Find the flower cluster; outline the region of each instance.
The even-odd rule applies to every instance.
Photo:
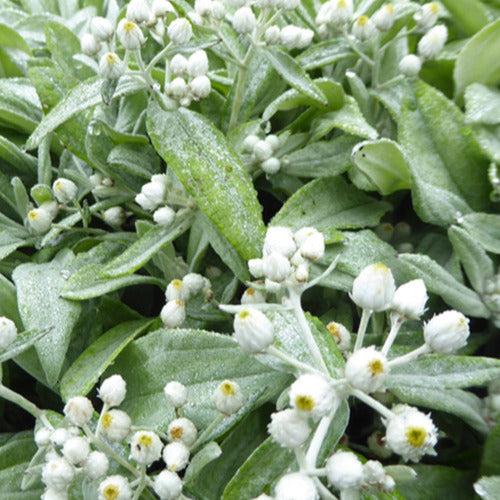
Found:
[[[259,136],[253,134],[246,137],[243,143],[244,150],[251,154],[251,161],[259,166],[265,173],[269,175],[277,173],[281,166],[281,161],[276,155],[282,144],[278,136],[271,134],[267,135],[264,139],[260,139]]]

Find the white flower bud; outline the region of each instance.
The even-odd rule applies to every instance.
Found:
[[[263,258],[263,272],[265,277],[271,280],[278,282],[282,282],[290,275],[291,271],[291,265],[289,259],[283,255],[277,252],[273,252]]]
[[[92,34],[87,33],[82,36],[80,41],[81,45],[81,49],[84,54],[90,56],[94,56],[100,51],[101,47],[100,43],[96,39]]]
[[[342,26],[348,23],[352,20],[353,14],[353,4],[352,0],[332,0],[332,7],[330,12],[330,16],[329,23],[335,26]]]
[[[39,208],[48,212],[53,221],[59,212],[59,203],[53,200],[51,200],[45,202],[41,204]]]
[[[254,135],[249,135],[244,139],[243,143],[243,147],[245,151],[249,152],[253,152],[253,150],[255,146],[260,140],[258,136]]]
[[[248,262],[249,272],[256,278],[261,278],[264,276],[263,269],[263,259],[250,259]]]
[[[439,25],[432,28],[422,37],[417,46],[418,54],[424,59],[433,59],[441,52],[446,42],[448,34],[447,29],[444,25]]]
[[[176,214],[174,210],[168,206],[164,206],[156,210],[153,215],[153,219],[158,225],[166,227],[170,226],[173,222]]]
[[[374,346],[360,349],[352,354],[347,361],[345,367],[345,376],[348,382],[354,387],[368,393],[375,392],[383,387],[384,383],[389,371],[386,357],[381,353],[376,351]]]
[[[421,69],[422,63],[420,58],[414,54],[410,54],[402,58],[399,64],[399,69],[404,76],[410,77],[414,77],[418,75]]]
[[[144,465],[149,465],[160,459],[163,445],[157,434],[151,431],[137,431],[132,437],[130,445],[130,457],[139,464]]]
[[[417,279],[406,283],[397,288],[392,303],[392,310],[404,318],[415,320],[424,314],[425,310],[425,306],[428,299],[425,285],[422,279]]]
[[[191,25],[189,21],[185,18],[180,18],[171,22],[168,28],[168,35],[170,39],[174,44],[178,45],[182,45],[187,44],[190,40],[193,34]]]
[[[153,204],[159,205],[164,202],[165,197],[167,192],[167,188],[164,182],[160,181],[151,181],[151,182],[144,184],[141,189],[141,193],[149,199]]]
[[[47,446],[50,444],[50,438],[52,431],[45,427],[43,427],[37,431],[34,438],[37,445],[40,448]]]
[[[135,198],[136,203],[146,210],[154,210],[157,206],[157,204],[153,202],[142,193],[139,193]]]
[[[110,40],[113,35],[114,31],[113,26],[110,21],[105,18],[101,17],[94,17],[91,22],[91,32],[95,39],[99,42],[105,42]]]
[[[105,453],[98,451],[92,451],[88,456],[84,464],[83,469],[84,474],[88,476],[90,479],[95,480],[99,479],[103,477],[107,474],[109,467],[109,461]]]
[[[247,288],[243,294],[240,301],[242,305],[263,303],[266,301],[266,297],[264,293],[260,291],[253,288]]]
[[[391,476],[387,475],[385,475],[381,482],[380,481],[379,486],[380,488],[383,493],[390,493],[394,490],[396,485],[395,481]]]
[[[469,319],[459,312],[454,310],[449,310],[434,316],[424,325],[423,333],[425,341],[429,348],[433,351],[440,354],[452,354],[462,347],[465,346],[470,333],[469,328]]]
[[[196,295],[206,289],[211,287],[210,281],[205,278],[201,275],[197,273],[189,273],[183,277],[182,282],[184,287],[188,292],[190,296]]]
[[[67,489],[63,490],[58,490],[51,488],[47,488],[43,493],[41,497],[41,500],[68,500],[69,496],[68,495],[68,491]]]
[[[326,325],[327,329],[333,337],[338,347],[341,352],[346,352],[350,348],[351,344],[351,335],[345,326],[340,323],[333,321]]]
[[[272,324],[268,318],[259,310],[252,308],[248,308],[238,313],[234,319],[234,332],[233,337],[238,343],[243,351],[251,353],[256,353],[264,350],[274,342],[274,329]]]
[[[300,38],[297,43],[296,48],[302,49],[310,45],[312,41],[314,34],[313,30],[307,29],[301,29],[300,34]]]
[[[227,416],[237,413],[245,404],[245,397],[239,385],[231,380],[223,380],[213,393],[213,400],[218,411]]]
[[[88,442],[86,438],[80,437],[71,437],[64,443],[62,451],[63,456],[72,464],[76,465],[81,463],[85,461],[88,456],[90,452],[90,447]]]
[[[195,426],[192,421],[186,418],[182,417],[174,420],[169,424],[167,432],[168,437],[169,441],[180,441],[184,443],[187,447],[191,447],[195,443],[197,435],[197,430]]]
[[[272,175],[276,173],[280,170],[281,164],[280,160],[276,157],[272,157],[268,159],[261,163],[261,167],[264,172],[269,175]]]
[[[124,223],[126,221],[127,215],[123,207],[116,206],[108,209],[103,212],[102,216],[104,221],[110,226],[114,228],[120,228]]]
[[[361,308],[379,312],[385,310],[390,307],[395,291],[395,284],[393,276],[389,268],[383,264],[379,263],[366,266],[354,281],[351,298]]]
[[[116,442],[120,442],[127,438],[130,433],[132,424],[129,415],[122,410],[112,409],[102,415],[101,422],[103,432],[108,439]]]
[[[185,302],[189,299],[190,295],[190,291],[189,290],[182,281],[178,279],[173,279],[168,285],[166,289],[165,295],[167,301],[172,301],[177,300]]]
[[[294,277],[297,282],[302,283],[306,282],[308,280],[309,276],[309,270],[307,265],[305,264],[299,264],[295,269],[294,273]]]
[[[265,291],[268,293],[274,293],[276,294],[281,292],[282,288],[282,284],[271,280],[267,278],[266,278],[264,283],[265,287]]]
[[[211,0],[195,0],[194,8],[197,14],[202,17],[208,17],[211,13]]]
[[[186,96],[188,91],[188,87],[187,84],[183,78],[179,77],[177,77],[170,83],[169,88],[169,93],[170,93],[175,97],[179,99],[184,97]]]
[[[334,0],[329,0],[322,4],[319,10],[315,21],[319,28],[325,27],[326,25],[331,24],[332,20],[332,15],[334,7]]]
[[[164,388],[164,392],[167,398],[172,405],[176,408],[180,408],[184,406],[187,402],[188,395],[186,387],[181,383],[176,381],[172,381],[167,384]]]
[[[268,425],[267,429],[273,440],[283,447],[291,449],[296,448],[304,444],[310,434],[311,429],[306,418],[294,409],[288,409],[271,414],[271,421]]]
[[[99,389],[98,394],[99,398],[109,407],[119,406],[125,398],[126,394],[126,382],[120,375],[116,374],[104,380]]]
[[[289,395],[291,406],[304,415],[309,416],[316,420],[330,413],[338,404],[337,395],[328,380],[319,375],[311,374],[302,375],[291,385]]]
[[[202,26],[203,24],[203,18],[196,12],[194,11],[192,11],[188,13],[188,17],[192,24],[196,26]]]
[[[120,41],[124,48],[134,51],[139,50],[146,41],[144,36],[140,28],[135,23],[124,18],[119,22],[117,30],[117,35]]]
[[[352,33],[358,40],[363,41],[368,40],[374,36],[376,32],[376,28],[368,16],[362,14],[354,23],[352,29]]]
[[[254,13],[250,7],[240,7],[235,13],[233,19],[233,27],[238,33],[243,34],[249,34],[255,29],[256,25],[256,19]]]
[[[199,76],[203,76],[207,74],[208,70],[208,60],[206,52],[203,50],[197,50],[189,57],[188,64],[188,72],[190,76],[194,78]]]
[[[0,350],[5,349],[13,343],[17,336],[17,328],[14,322],[8,318],[3,315],[0,319]]]
[[[372,17],[373,23],[378,30],[382,32],[385,32],[389,30],[393,27],[395,18],[394,11],[394,7],[390,4],[386,4],[379,9]]]
[[[124,66],[121,60],[118,55],[114,53],[108,52],[101,57],[99,64],[99,73],[102,78],[109,80],[115,80],[121,77],[125,70]]]
[[[114,475],[108,477],[99,484],[99,500],[132,500],[133,492],[127,479],[120,475]]]
[[[379,462],[375,460],[368,460],[363,466],[363,478],[364,482],[370,485],[375,485],[379,484],[383,482],[385,477],[385,473],[383,465]]]
[[[211,10],[211,16],[217,21],[221,21],[225,18],[226,14],[226,10],[222,2],[221,2],[217,0],[216,1],[212,1]]]
[[[325,246],[323,234],[320,232],[316,231],[306,238],[300,246],[300,252],[303,257],[313,262],[317,261],[323,257],[325,250]]]
[[[180,327],[184,322],[186,318],[185,302],[178,300],[169,300],[166,304],[162,309],[160,315],[162,321],[165,327],[169,328],[173,328]]]
[[[289,49],[297,48],[300,44],[302,36],[301,32],[301,28],[293,25],[288,25],[281,30],[280,35],[280,43]]]
[[[336,488],[342,491],[343,490],[360,487],[363,479],[363,466],[361,462],[354,453],[345,451],[338,451],[329,458],[326,463],[326,470],[328,481]]]
[[[65,406],[63,410],[65,415],[71,423],[79,427],[81,427],[90,421],[92,417],[94,409],[91,402],[87,397],[77,396],[70,399]]]
[[[67,429],[62,427],[54,430],[50,435],[50,440],[51,444],[55,447],[58,447],[63,446],[66,441],[71,437]]]
[[[163,459],[167,466],[168,470],[175,472],[183,470],[189,462],[190,452],[188,447],[183,443],[179,441],[174,441],[165,446],[163,450],[162,455]]]
[[[434,26],[438,19],[439,15],[439,7],[437,3],[433,2],[422,5],[420,9],[414,16],[414,18],[417,23],[418,27],[424,30],[428,30]]]
[[[266,29],[265,34],[265,40],[267,45],[273,45],[277,44],[281,42],[281,31],[279,27],[275,25],[273,25]]]
[[[56,490],[63,490],[69,487],[75,476],[75,471],[72,465],[62,458],[55,458],[44,465],[42,473],[42,481],[48,488],[52,488]]]
[[[168,470],[164,470],[156,476],[153,487],[155,492],[157,493],[161,500],[177,500],[181,496],[183,487],[183,483],[179,476],[174,472]]]
[[[273,150],[270,144],[264,140],[259,140],[254,146],[253,153],[258,161],[262,162],[272,157]]]
[[[75,183],[70,180],[63,178],[58,178],[53,184],[52,189],[57,200],[61,203],[65,204],[76,199],[77,195],[78,189]]]
[[[299,472],[296,472],[283,475],[276,485],[274,498],[277,500],[318,500],[319,497],[317,489],[312,479],[306,474]]]
[[[375,431],[367,438],[367,443],[369,448],[377,457],[385,459],[391,456],[392,452],[387,446],[384,438],[380,431]]]
[[[410,460],[417,463],[424,454],[435,455],[434,447],[437,442],[437,430],[429,416],[417,410],[416,408],[407,407],[386,422],[386,442],[388,447],[401,456],[405,460]]]
[[[188,67],[188,62],[186,58],[180,54],[176,54],[172,59],[170,63],[170,69],[173,74],[177,76],[181,76],[187,73]]]
[[[294,254],[297,248],[294,240],[294,236],[291,230],[287,227],[273,226],[268,228],[265,237],[263,250],[264,256],[271,254],[273,252],[277,252],[289,258]]]
[[[265,137],[265,141],[270,145],[274,153],[275,152],[279,149],[281,143],[279,137],[274,134],[270,134]]]
[[[126,14],[127,19],[139,24],[145,22],[149,20],[152,14],[147,3],[143,0],[130,0],[130,1],[127,7]]]
[[[154,0],[152,6],[152,12],[155,17],[163,17],[167,15],[169,13],[175,13],[175,10],[170,2],[166,0]]]
[[[189,83],[189,87],[194,97],[198,99],[202,98],[206,98],[210,94],[211,88],[211,81],[207,76],[203,75],[204,76],[197,76]]]

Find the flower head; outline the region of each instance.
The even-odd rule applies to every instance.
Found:
[[[279,445],[290,449],[297,448],[305,443],[310,434],[311,430],[307,421],[301,413],[294,409],[285,409],[271,415],[271,421],[268,425],[268,431],[274,441],[278,443]]]
[[[426,288],[422,279],[417,279],[406,283],[397,288],[392,301],[392,310],[404,318],[415,320],[421,317],[425,311],[425,306],[428,299]]]
[[[233,336],[240,346],[245,352],[254,353],[260,352],[266,349],[274,340],[274,328],[270,321],[262,312],[257,309],[251,308],[247,308],[237,314],[234,319],[234,332]]]
[[[432,351],[442,354],[451,354],[465,345],[470,334],[469,325],[469,320],[460,312],[454,310],[450,310],[434,316],[424,326],[424,338],[426,343]]]
[[[124,379],[119,375],[114,375],[104,380],[99,389],[99,398],[109,407],[119,406],[125,398],[126,394],[126,383]]]
[[[363,465],[354,453],[345,451],[338,451],[326,461],[326,470],[328,481],[339,490],[343,490],[360,487],[363,478]]]
[[[326,378],[319,375],[311,374],[303,374],[291,385],[289,396],[291,406],[304,415],[309,416],[316,420],[326,415],[332,411],[338,403],[336,393]]]
[[[160,459],[163,446],[163,444],[157,434],[151,431],[137,431],[132,437],[130,445],[130,455],[133,460],[142,465],[149,465]]]
[[[312,479],[306,474],[299,472],[285,474],[277,483],[275,489],[275,500],[318,500],[319,497],[317,489]]]
[[[213,400],[218,411],[225,415],[229,416],[238,412],[245,404],[245,397],[239,385],[231,380],[223,380],[216,389],[213,394]]]
[[[132,490],[127,479],[120,475],[114,475],[108,477],[100,483],[98,488],[99,494],[99,500],[129,500],[132,498],[133,494]]]
[[[360,308],[376,311],[382,311],[390,307],[395,291],[395,283],[392,273],[388,267],[383,264],[379,263],[370,265],[364,268],[354,281],[352,291],[352,299]]]
[[[375,350],[374,346],[360,349],[352,354],[348,359],[345,366],[345,376],[348,382],[354,387],[368,393],[374,392],[381,389],[383,386],[389,370],[386,357],[381,353]]]

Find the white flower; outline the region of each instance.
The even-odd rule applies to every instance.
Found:
[[[260,162],[262,162],[272,157],[273,149],[271,145],[267,141],[263,140],[258,140],[255,144],[253,148],[253,153],[256,159]]]
[[[265,141],[270,145],[274,152],[278,150],[281,144],[279,137],[274,134],[270,134],[266,136]]]
[[[175,328],[181,326],[184,322],[186,318],[185,302],[178,300],[169,300],[162,309],[160,315],[162,321],[165,327],[170,328]]]
[[[101,42],[105,42],[110,40],[114,32],[114,28],[110,21],[105,18],[101,17],[94,17],[91,22],[91,30],[92,34],[97,41]]]
[[[311,417],[316,420],[330,413],[336,406],[338,402],[336,393],[326,378],[315,374],[303,374],[291,385],[289,395],[291,406],[303,414]]]
[[[264,284],[266,293],[273,293],[277,294],[281,292],[282,286],[280,283],[273,281],[267,278],[266,277]]]
[[[460,312],[453,310],[449,310],[434,316],[424,325],[423,333],[425,341],[431,350],[440,354],[452,354],[465,345],[470,333],[469,328],[469,320]]]
[[[290,449],[297,448],[305,443],[311,432],[307,419],[295,409],[287,409],[271,414],[271,421],[267,427],[269,433],[274,441],[278,443],[279,445]]]
[[[101,57],[99,64],[99,73],[102,78],[109,80],[115,80],[120,78],[124,72],[125,68],[121,60],[116,53],[108,52]]]
[[[77,426],[81,427],[87,423],[92,417],[94,409],[91,402],[87,397],[77,396],[70,399],[65,406],[63,411],[66,416],[70,422]]]
[[[154,0],[152,4],[152,12],[155,17],[163,17],[167,15],[169,13],[175,13],[175,10],[170,2],[166,0]]]
[[[175,472],[183,470],[189,462],[190,452],[188,447],[183,443],[179,441],[175,441],[166,445],[163,450],[162,455],[163,459],[167,466],[168,470]]]
[[[110,226],[114,228],[118,228],[122,226],[125,221],[126,221],[127,215],[124,209],[120,206],[116,206],[108,209],[103,212],[102,216],[104,221]]]
[[[363,41],[368,40],[374,36],[376,32],[376,28],[368,16],[362,14],[354,23],[352,29],[352,33],[358,40]]]
[[[199,99],[202,98],[206,98],[210,94],[211,88],[211,81],[207,76],[203,75],[195,77],[189,84],[189,87],[194,97]]]
[[[385,473],[383,465],[379,461],[373,460],[368,460],[363,466],[363,478],[364,482],[374,486],[383,482],[385,478]]]
[[[178,279],[173,279],[168,285],[166,289],[165,296],[167,301],[177,300],[184,301],[188,301],[190,294],[190,290],[185,286],[184,282]]]
[[[368,393],[375,392],[383,387],[384,383],[389,371],[386,357],[381,353],[376,351],[374,346],[360,349],[352,354],[348,359],[345,366],[345,376],[348,382],[355,388]]]
[[[245,396],[239,385],[235,382],[229,380],[225,380],[219,384],[212,396],[216,407],[218,411],[227,416],[237,413],[245,404]]]
[[[163,444],[157,434],[151,431],[137,431],[132,437],[130,445],[130,457],[139,464],[144,465],[149,465],[160,459],[163,446]]]
[[[402,411],[386,421],[386,442],[388,447],[401,456],[405,460],[410,460],[417,463],[424,454],[435,455],[434,447],[437,442],[437,430],[429,416],[419,411],[416,408],[406,407],[401,410]]]
[[[120,442],[127,438],[131,430],[131,420],[128,414],[122,410],[112,409],[102,415],[101,422],[103,432],[110,441]]]
[[[158,225],[166,227],[170,226],[173,222],[176,214],[174,210],[168,206],[164,206],[156,210],[153,215],[153,219]]]
[[[90,479],[94,480],[99,479],[107,474],[109,467],[109,461],[105,453],[98,451],[92,451],[88,456],[85,462],[83,467],[83,471]]]
[[[82,36],[80,41],[81,45],[81,49],[83,53],[89,56],[94,56],[100,51],[101,47],[100,43],[96,39],[92,34],[87,33]]]
[[[299,249],[301,256],[313,262],[317,261],[323,257],[325,251],[325,247],[324,238],[322,232],[315,231],[307,237],[301,244]]]
[[[136,23],[140,23],[145,22],[149,20],[152,14],[147,3],[143,0],[130,0],[126,12],[126,18]]]
[[[75,183],[68,179],[62,178],[58,178],[53,184],[52,188],[55,196],[57,200],[61,203],[65,204],[76,199],[77,195],[78,189]]]
[[[403,318],[415,320],[424,314],[425,310],[425,306],[428,299],[425,285],[422,279],[417,279],[406,283],[398,287],[394,295],[391,308],[392,310]]]
[[[134,51],[139,50],[145,42],[145,38],[140,28],[135,23],[124,18],[119,22],[117,29],[117,35],[120,41],[124,48]]]
[[[133,494],[132,490],[127,479],[120,475],[114,475],[108,477],[99,484],[99,500],[129,500],[132,498]]]
[[[180,408],[184,406],[187,402],[188,395],[186,387],[182,383],[175,381],[171,381],[164,387],[164,391],[165,395],[171,404],[176,408]]]
[[[280,160],[276,157],[272,157],[262,162],[260,166],[265,173],[269,175],[272,175],[276,173],[280,170],[281,164]]]
[[[264,256],[271,254],[273,252],[277,252],[289,258],[294,254],[297,249],[292,231],[288,227],[273,226],[268,228],[265,237],[263,251]]]
[[[418,75],[421,69],[422,63],[420,58],[414,54],[410,54],[402,58],[399,64],[399,69],[403,75],[410,77],[414,77]]]
[[[254,13],[250,7],[240,7],[235,13],[233,17],[233,27],[238,33],[242,34],[246,34],[250,33],[255,29],[256,25],[256,19]]]
[[[383,264],[379,263],[366,266],[353,282],[352,299],[359,307],[377,312],[382,311],[390,307],[395,291],[395,284],[393,276],[389,268]]]
[[[137,194],[134,201],[144,209],[147,210],[154,210],[157,206],[157,204],[153,202],[148,198],[141,192],[142,193]]]
[[[395,18],[394,11],[394,7],[390,4],[386,4],[379,9],[372,17],[372,21],[375,26],[379,31],[383,32],[387,31],[391,29],[394,23]]]
[[[285,280],[290,274],[292,269],[289,259],[283,255],[277,252],[273,252],[263,258],[263,273],[265,277],[273,281],[280,282]]]
[[[234,329],[233,337],[238,343],[243,351],[253,353],[261,352],[274,342],[274,329],[272,324],[268,318],[259,310],[253,308],[249,308],[240,312],[235,316],[233,325]]]
[[[263,269],[263,261],[264,260],[256,258],[258,259],[250,259],[248,262],[249,272],[256,278],[261,278],[264,276]]]
[[[179,498],[182,492],[183,486],[182,481],[176,473],[168,470],[164,470],[156,476],[153,487],[155,492],[157,493],[161,500],[175,500]]]
[[[300,44],[302,36],[302,29],[296,26],[292,25],[288,25],[281,29],[280,36],[280,40],[281,44],[290,49],[297,48]]]
[[[173,74],[177,76],[183,76],[186,72],[187,74],[188,66],[188,62],[186,58],[180,54],[176,54],[172,59],[170,63],[170,69]]]
[[[224,19],[226,15],[226,10],[222,2],[221,2],[217,0],[211,2],[211,15],[216,21],[220,21]]]
[[[243,147],[245,151],[249,152],[253,152],[253,149],[255,146],[260,140],[258,136],[254,135],[249,135],[244,139],[243,143]]]
[[[285,474],[277,483],[275,489],[275,500],[318,500],[319,496],[315,485],[312,479],[306,474],[299,472]]]
[[[189,57],[187,65],[188,74],[193,78],[206,75],[208,71],[208,60],[206,52],[203,50],[197,50]]]
[[[434,2],[423,5],[420,9],[414,16],[414,18],[420,29],[427,30],[433,27],[437,21],[439,16],[439,7],[437,3]]]
[[[425,59],[433,59],[441,52],[446,42],[448,34],[447,29],[444,25],[439,25],[432,28],[422,37],[417,46],[418,54]]]
[[[263,303],[266,301],[266,297],[264,293],[260,291],[253,288],[246,289],[241,298],[241,304],[243,305]]]
[[[50,441],[54,447],[58,447],[63,446],[66,441],[66,440],[70,438],[70,434],[66,428],[61,427],[54,430],[50,435]]]
[[[36,443],[39,448],[47,446],[50,444],[50,438],[52,431],[45,427],[43,427],[37,431],[34,438]]]
[[[195,295],[203,291],[207,291],[211,288],[211,284],[209,280],[201,275],[197,273],[189,273],[183,277],[182,282],[184,286],[188,291],[190,295]]]
[[[44,492],[41,497],[41,500],[68,500],[69,496],[68,495],[68,490],[58,490],[51,488],[47,488]]]
[[[180,77],[176,77],[169,85],[168,88],[168,94],[180,99],[186,96],[188,91],[188,86],[184,79]]]
[[[122,403],[125,398],[126,394],[126,382],[120,375],[116,374],[104,380],[99,389],[98,394],[100,399],[109,407],[118,406]]]
[[[174,44],[179,45],[183,45],[189,42],[193,34],[191,25],[189,21],[185,18],[180,18],[171,22],[168,28],[168,35],[170,39]]]
[[[0,350],[5,349],[10,346],[17,336],[17,328],[14,322],[8,318],[3,315],[0,319]]]
[[[196,440],[197,434],[197,430],[195,426],[192,421],[186,418],[182,417],[174,420],[169,424],[167,433],[169,441],[180,441],[184,443],[187,447],[191,447]]]
[[[90,452],[90,447],[87,439],[82,437],[70,437],[64,444],[62,451],[63,456],[71,463],[75,465],[79,464],[85,461],[88,456]]]
[[[42,234],[46,232],[51,228],[52,222],[52,218],[50,214],[47,210],[40,208],[36,208],[38,209],[33,209],[28,212],[27,219],[29,225],[33,232],[37,234]]]
[[[296,268],[294,272],[294,276],[296,281],[300,283],[305,282],[308,280],[309,276],[309,270],[307,265],[303,264],[299,264]]]
[[[212,1],[210,0],[195,0],[195,2],[194,7],[197,14],[202,17],[208,17],[211,13]]]
[[[167,191],[166,181],[163,176],[157,177],[155,176],[154,181],[152,178],[151,182],[144,184],[141,189],[141,193],[149,199],[153,204],[159,205],[164,202]]]
[[[332,0],[332,8],[330,14],[330,24],[337,26],[342,26],[351,21],[353,16],[353,4],[352,0]]]
[[[345,490],[360,487],[363,479],[363,466],[361,462],[354,453],[345,451],[338,451],[329,458],[326,463],[326,473],[329,482],[339,490]]]
[[[62,458],[55,458],[46,463],[42,472],[42,482],[48,487],[57,490],[65,490],[71,483],[75,475],[75,471],[72,465],[66,460]]]
[[[281,39],[281,31],[279,27],[275,25],[273,25],[266,29],[265,34],[265,38],[266,44],[271,45],[277,44],[280,43]]]
[[[345,326],[339,323],[332,321],[326,325],[328,330],[333,337],[338,347],[341,352],[346,352],[350,348],[351,344],[351,335]]]

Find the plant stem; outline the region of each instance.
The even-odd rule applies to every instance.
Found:
[[[421,355],[430,353],[431,351],[427,344],[423,344],[422,346],[413,350],[406,354],[399,357],[393,359],[388,362],[388,366],[391,367],[410,362],[418,359]]]
[[[381,353],[386,357],[397,335],[402,324],[404,319],[398,314],[394,314],[393,318],[394,318],[391,325],[391,329],[388,335],[382,348]]]
[[[9,401],[13,403],[22,408],[33,416],[37,419],[42,419],[44,412],[33,403],[28,400],[21,395],[14,391],[13,391],[2,384],[0,384],[0,397]]]
[[[344,38],[349,45],[352,50],[364,61],[370,66],[374,66],[374,61],[356,47],[355,43],[353,42],[346,31],[344,26],[344,28],[342,28],[342,34]]]
[[[312,478],[315,483],[319,491],[320,496],[322,500],[338,500],[338,496],[337,498],[318,478]]]
[[[306,457],[308,468],[313,469],[316,467],[316,463],[321,446],[325,438],[331,423],[335,415],[337,408],[336,408],[327,415],[323,417],[317,427],[306,454]]]
[[[221,415],[217,416],[204,431],[200,434],[192,448],[193,449],[194,449],[201,445],[207,438],[218,426],[226,417],[227,416],[221,414]]]
[[[142,464],[140,472],[141,475],[139,484],[135,492],[132,500],[139,500],[140,497],[146,485],[146,466]]]
[[[404,79],[404,75],[398,75],[392,78],[393,79],[388,80],[381,84],[376,86],[375,89],[376,91],[382,90]]]
[[[172,46],[172,42],[169,42],[161,51],[156,54],[146,67],[145,70],[148,74],[150,73],[158,61],[160,61],[162,57],[164,57],[168,52]]]
[[[332,262],[323,273],[306,284],[304,290],[308,289],[314,286],[319,283],[322,279],[329,275],[335,268],[342,254],[343,253],[339,253]]]
[[[246,78],[247,74],[248,66],[253,55],[254,48],[252,44],[248,49],[239,72],[238,77],[232,108],[230,119],[228,127],[228,134],[236,127],[239,112],[243,95]]]
[[[269,346],[266,350],[268,354],[273,356],[278,359],[302,372],[310,373],[314,373],[323,375],[323,372],[320,371],[311,366],[296,359],[273,346]]]
[[[368,309],[363,309],[355,343],[353,351],[355,352],[362,347],[365,333],[371,316],[373,311]]]
[[[387,418],[392,418],[395,414],[374,398],[362,391],[358,389],[351,389],[350,393],[366,404],[370,406],[379,413],[383,416]]]

